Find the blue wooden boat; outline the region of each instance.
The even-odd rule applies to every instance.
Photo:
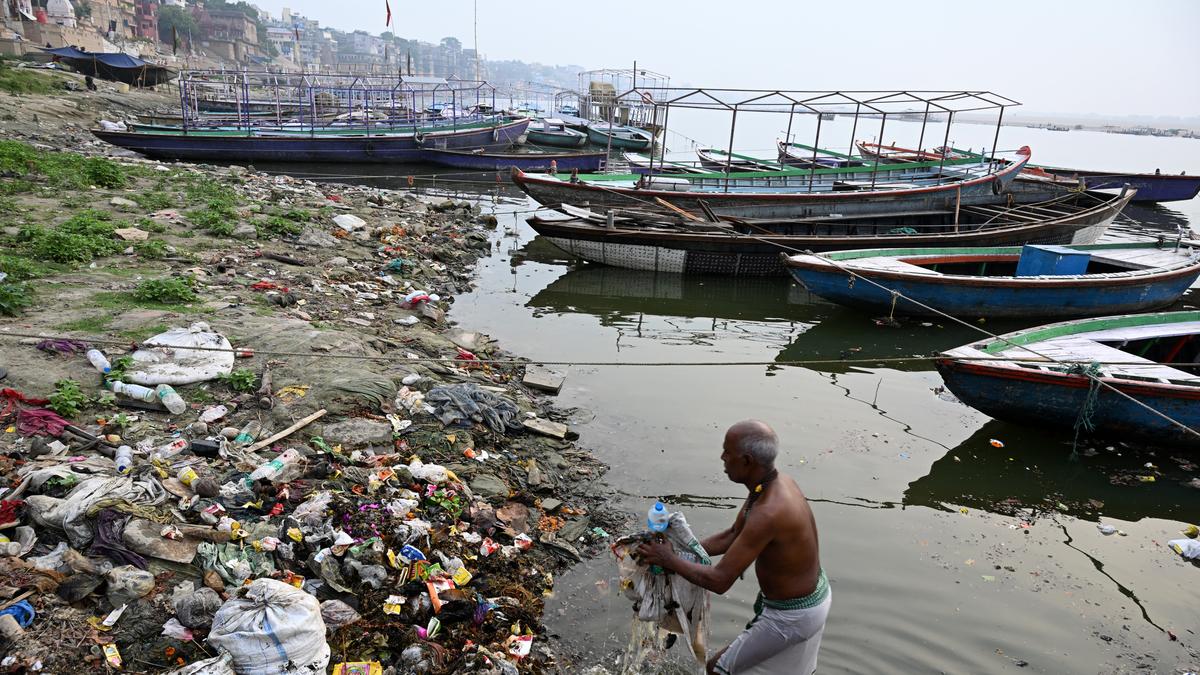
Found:
[[[580,147],[587,143],[588,137],[586,133],[569,128],[564,121],[556,118],[546,118],[531,123],[527,133],[527,143],[534,145],[540,145],[569,148]]]
[[[836,303],[873,312],[931,316],[936,310],[964,318],[1079,317],[1155,310],[1175,303],[1200,276],[1200,251],[1167,243],[1148,242],[1081,245],[1032,245],[983,248],[918,248],[874,249],[789,256],[786,263],[790,272],[809,292]]]
[[[1023,173],[1022,179],[1029,178],[1075,183],[1082,180],[1087,189],[1119,189],[1127,185],[1137,190],[1134,202],[1188,201],[1200,194],[1200,175],[1149,173],[1127,172],[1110,172],[1035,165],[1028,165]],[[948,150],[947,157],[980,157],[979,153],[953,148],[935,148],[934,152]]]
[[[613,149],[639,151],[646,151],[652,147],[654,140],[654,136],[651,132],[634,127],[603,123],[592,123],[587,128],[588,137],[590,142],[596,145],[608,147],[610,144]]]
[[[1157,174],[1159,173],[1124,173],[1093,171],[1047,167],[1038,167],[1062,179],[1074,181],[1082,179],[1087,189],[1119,189],[1126,185],[1137,190],[1134,202],[1146,202],[1186,201],[1195,198],[1200,192],[1200,176]]]
[[[97,138],[155,159],[205,161],[349,162],[421,162],[427,149],[506,148],[512,146],[525,132],[529,119],[467,125],[463,128],[439,127],[424,133],[411,131],[369,134],[365,132],[323,133],[249,131],[212,133],[171,133],[127,132],[92,130]]]
[[[1094,426],[1094,435],[1129,438],[1149,445],[1200,447],[1200,371],[1194,364],[1200,361],[1200,311],[1182,311],[1095,318],[1056,323],[989,338],[941,353],[935,363],[948,388],[964,403],[992,417],[1008,421],[1071,429],[1082,419]],[[1160,413],[1193,430],[1188,431],[1162,417]],[[1114,389],[1095,384],[1093,377]]]
[[[601,170],[607,157],[606,152],[544,152],[530,151],[514,152],[510,151],[490,152],[479,150],[455,150],[427,149],[423,157],[425,161],[444,166],[473,170],[493,171],[508,170],[515,167],[523,171],[588,172]]]

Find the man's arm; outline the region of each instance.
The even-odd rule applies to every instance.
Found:
[[[694,584],[713,592],[723,595],[757,557],[771,540],[770,516],[762,510],[756,510],[752,515],[745,518],[742,528],[717,565],[708,566],[683,560],[676,555],[668,543],[662,541],[641,545],[638,551],[646,563],[658,565],[678,574]]]
[[[723,531],[713,535],[701,541],[701,545],[710,556],[722,555],[726,553],[742,528],[744,524],[745,515],[743,506],[739,511],[734,523],[732,526]]]

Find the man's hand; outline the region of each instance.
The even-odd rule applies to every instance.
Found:
[[[638,557],[645,563],[651,565],[657,565],[671,570],[674,562],[678,559],[669,543],[661,539],[656,539],[642,544],[637,549]]]

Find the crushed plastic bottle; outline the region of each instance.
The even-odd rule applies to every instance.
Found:
[[[188,448],[189,444],[187,440],[180,438],[157,448],[150,457],[155,460],[166,461]]]
[[[171,414],[180,414],[186,410],[187,404],[171,386],[166,384],[159,384],[155,390],[158,397]]]
[[[249,444],[254,442],[263,429],[260,423],[252,420],[242,428],[242,429],[233,439],[235,443],[242,444]]]
[[[103,374],[108,374],[111,370],[111,365],[109,361],[103,353],[96,349],[89,349],[86,353],[86,357],[96,370]]]
[[[296,450],[288,449],[281,453],[274,459],[259,466],[246,479],[248,487],[259,480],[266,480],[272,482],[285,482],[296,475],[300,469],[298,465],[300,457]]]

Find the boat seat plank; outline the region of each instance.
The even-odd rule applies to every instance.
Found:
[[[1114,347],[1100,343],[1096,339],[1107,339],[1104,334],[1119,331],[1099,331],[1081,336],[1070,336],[1043,341],[1029,346],[1038,354],[1055,361],[1069,363],[1119,363],[1128,365],[1100,366],[1104,375],[1119,377],[1123,374],[1151,380],[1200,382],[1199,376],[1128,353]],[[1003,353],[1010,358],[1022,358],[1027,355],[1033,360],[1039,360],[1033,353],[1012,346]],[[1127,337],[1129,329],[1120,329],[1120,334]]]

